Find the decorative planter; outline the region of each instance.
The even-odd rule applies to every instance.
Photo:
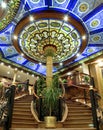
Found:
[[[56,128],[56,117],[54,116],[46,116],[44,119],[45,123],[45,127],[48,128]]]

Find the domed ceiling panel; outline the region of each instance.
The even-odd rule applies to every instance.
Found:
[[[54,62],[57,64],[53,69],[54,73],[65,68],[69,65],[71,65],[86,59],[89,60],[90,56],[94,56],[99,52],[103,51],[103,3],[99,0],[100,1],[94,0],[40,0],[8,0],[8,2],[6,10],[4,9],[0,6],[0,10],[3,10],[0,14],[3,17],[0,17],[0,52],[1,61],[4,61],[6,63],[12,64],[19,67],[22,66],[27,69],[35,73],[46,75],[45,56],[44,58],[42,54],[43,52],[43,45],[50,43],[51,43],[59,48],[54,58]],[[15,32],[15,29],[20,22],[24,19],[32,15],[34,17],[34,21],[27,23],[20,31],[19,30],[17,43],[19,43],[17,48],[21,48],[18,52],[18,49],[14,47],[13,37]],[[58,12],[62,14],[62,16],[68,16],[68,21],[65,21],[63,17],[61,18],[57,18],[57,16],[49,17],[46,15],[43,17],[39,17],[39,13],[46,12],[52,11],[59,13]],[[71,23],[71,18],[72,18],[76,21],[82,25],[85,31],[84,35],[81,36],[81,32],[79,32],[80,28],[79,30],[76,25]],[[82,51],[80,51],[83,46],[82,41],[84,37],[85,40],[85,34],[87,39],[85,45],[85,46]],[[36,48],[40,54],[35,54],[34,52]],[[80,56],[76,57],[77,53],[80,52]],[[58,65],[62,62],[63,66]],[[24,52],[24,55],[20,54]],[[3,1],[4,0],[1,0],[0,3]],[[68,47],[73,46],[70,48]],[[40,63],[42,62],[43,64]]]
[[[4,0],[1,0],[0,3],[1,3],[0,6],[0,11],[3,13],[0,13],[0,31],[4,29],[5,29],[6,26],[10,23],[11,23],[11,22],[15,16],[19,8],[20,4],[20,0],[6,0],[7,4],[7,8],[4,2]]]

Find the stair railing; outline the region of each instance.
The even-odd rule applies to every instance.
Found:
[[[94,127],[98,130],[99,130],[99,124],[97,114],[97,106],[98,108],[97,104],[98,104],[96,100],[96,98],[95,91],[94,91],[92,86],[90,86],[90,90],[88,91],[90,91],[90,95],[91,105],[92,111],[93,121]]]
[[[1,124],[4,129],[5,130],[9,130],[9,129],[11,126],[12,117],[13,107],[14,101],[15,91],[15,87],[16,86],[12,85],[11,86],[7,88],[3,95],[4,95],[3,98],[4,102],[3,100],[3,104],[1,104],[1,111],[2,111],[1,115],[2,113],[1,117],[0,122],[1,120]]]
[[[19,96],[24,94],[28,94],[29,90],[28,92],[29,83],[29,79],[25,80],[27,81],[21,82],[15,82],[16,87],[15,85],[16,89],[15,90],[15,96],[18,96],[19,94]]]
[[[91,107],[92,111],[93,123],[95,129],[96,127],[96,130],[99,130],[99,124],[98,117],[97,113],[98,105],[97,106],[98,103],[96,99],[96,90],[92,88],[94,87],[90,86],[89,88],[87,87],[88,88],[80,86],[72,84],[71,85],[72,87],[77,88],[77,92],[78,91],[81,89],[83,92],[84,97],[83,95],[83,97],[79,97],[75,95],[77,97],[72,97],[72,100],[82,99],[82,103],[86,104]]]

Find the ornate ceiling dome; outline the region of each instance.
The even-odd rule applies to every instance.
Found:
[[[46,65],[45,67],[46,56],[44,55],[45,47],[52,46],[55,48],[55,54],[53,58],[54,65],[53,69],[53,73],[58,72],[66,72],[70,67],[70,69],[84,62],[90,61],[90,60],[95,58],[103,54],[103,0],[0,0],[0,60],[8,65],[9,64],[14,67],[23,68],[24,70],[34,74],[34,73],[39,74],[46,75]],[[58,63],[62,63],[62,67],[60,64]],[[79,57],[77,56],[79,53]]]
[[[20,0],[7,0],[3,1],[5,0],[0,0],[0,4],[1,2],[0,7],[0,32],[2,30],[12,21],[16,14],[19,8],[20,4]]]
[[[14,37],[13,42],[15,47],[19,53],[23,53],[26,58],[37,63],[41,62],[44,63],[46,62],[46,58],[44,54],[44,50],[45,46],[55,46],[56,50],[55,54],[53,58],[53,61],[55,65],[61,62],[67,63],[69,61],[73,60],[77,54],[78,53],[80,54],[85,48],[87,44],[87,40],[86,29],[82,23],[81,24],[80,20],[76,20],[72,15],[72,14],[63,13],[59,11],[56,11],[50,10],[48,11],[42,11],[33,13],[32,16],[26,16],[28,17],[23,18],[17,25],[14,31],[14,36],[18,37],[17,38],[16,40]],[[30,21],[30,18],[32,17],[32,21]],[[66,21],[65,19],[66,17]]]

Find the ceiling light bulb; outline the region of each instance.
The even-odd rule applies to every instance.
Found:
[[[35,19],[33,18],[35,17],[31,16],[29,18],[31,22]]]
[[[2,65],[4,65],[3,61],[1,64]]]
[[[4,10],[7,6],[7,3],[3,1],[2,0],[1,6]]]
[[[60,66],[64,65],[62,64],[64,63],[60,63]]]
[[[39,64],[40,65],[42,65],[41,61]]]
[[[20,71],[23,72],[23,70]]]
[[[9,70],[7,73],[8,74],[10,74]]]
[[[67,75],[71,75],[71,72],[68,72]]]
[[[81,54],[77,53],[77,57],[81,56],[79,55]]]
[[[21,52],[21,56],[24,56],[23,52],[22,54]]]
[[[32,74],[32,77],[34,77],[34,74]]]
[[[68,16],[66,16],[68,15],[64,16],[64,21],[68,21]]]
[[[15,35],[12,37],[16,40],[17,40],[17,36]]]
[[[82,39],[85,40],[86,39],[86,35],[82,36]]]
[[[15,68],[16,71],[19,69]]]

